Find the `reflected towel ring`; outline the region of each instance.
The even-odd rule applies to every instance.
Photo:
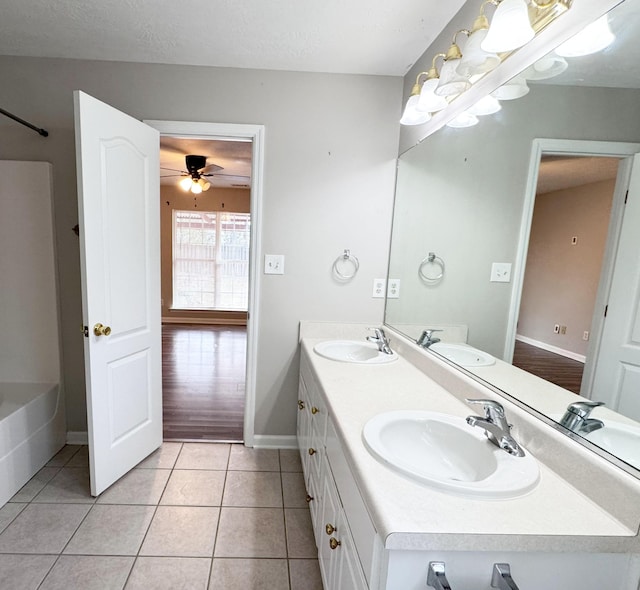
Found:
[[[337,258],[334,262],[332,267],[333,271],[338,278],[343,281],[347,281],[353,279],[357,273],[359,269],[359,262],[357,257],[351,254],[349,250],[345,249],[342,255]],[[348,262],[353,266],[353,272],[350,274],[346,274],[340,271],[339,267],[340,263],[344,264]]]
[[[439,281],[444,277],[445,269],[445,264],[443,260],[432,252],[430,252],[421,262],[419,266],[418,273],[419,278],[425,282],[431,284],[437,283]],[[428,276],[425,272],[425,267],[428,265],[435,265],[439,267],[440,272],[436,275]]]

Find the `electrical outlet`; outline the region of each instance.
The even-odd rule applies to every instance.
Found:
[[[269,255],[265,255],[264,268],[264,274],[284,274],[284,255]]]
[[[374,279],[373,284],[372,298],[384,298],[386,289],[386,279]]]
[[[560,326],[560,334],[565,335],[567,330],[567,327],[565,326]]]
[[[389,279],[387,289],[387,298],[399,298],[400,292],[400,279]]]
[[[560,330],[560,326],[559,324],[555,324],[554,326],[553,333],[555,334],[559,334]]]
[[[589,339],[589,335],[590,335],[589,331],[584,331],[583,334],[583,339],[584,341],[588,341]]]
[[[512,263],[503,263],[493,262],[491,269],[490,282],[510,282],[511,276]]]

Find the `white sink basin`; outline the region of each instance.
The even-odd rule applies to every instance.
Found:
[[[439,342],[430,346],[430,349],[451,361],[463,367],[472,367],[489,366],[495,364],[495,358],[491,355],[483,351],[474,348],[465,344]]]
[[[489,442],[482,429],[469,426],[463,418],[427,411],[390,411],[376,416],[367,422],[363,430],[363,437],[365,445],[375,458],[391,468],[414,480],[441,490],[482,499],[501,499],[517,497],[530,491],[538,484],[539,470],[536,460],[527,453],[524,457],[515,457]]]
[[[339,340],[332,340],[319,343],[314,346],[314,352],[321,356],[332,360],[344,362],[366,364],[379,364],[388,363],[397,360],[398,356],[396,353],[386,354],[379,351],[376,344],[365,341]]]
[[[640,428],[635,426],[611,421],[604,420],[605,426],[588,434],[583,434],[582,436],[607,451],[615,455],[622,460],[640,469]]]

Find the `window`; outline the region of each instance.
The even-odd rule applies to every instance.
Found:
[[[186,211],[173,210],[173,309],[247,311],[248,303],[248,274],[250,230],[250,213],[242,213]]]

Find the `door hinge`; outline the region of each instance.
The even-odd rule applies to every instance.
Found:
[[[606,305],[604,311],[604,317],[607,317],[608,307],[608,305]]]
[[[625,196],[624,204],[627,204],[629,193],[629,192],[627,189]]]
[[[88,338],[89,336],[89,331],[88,326],[83,326],[82,329],[83,335]]]

